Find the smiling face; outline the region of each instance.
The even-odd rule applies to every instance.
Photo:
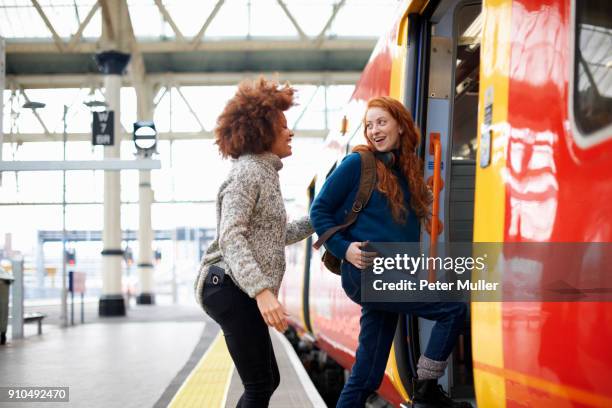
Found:
[[[276,155],[281,159],[290,156],[292,153],[291,142],[294,135],[292,130],[288,129],[287,125],[287,121],[285,115],[281,112],[279,116],[279,121],[276,125],[277,131],[277,135],[270,149],[270,152]]]
[[[399,148],[399,140],[402,130],[396,121],[387,110],[379,107],[372,107],[367,110],[365,119],[366,135],[378,152],[387,152]]]

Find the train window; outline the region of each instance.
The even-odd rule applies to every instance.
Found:
[[[572,118],[575,139],[579,146],[586,147],[598,143],[612,136],[609,126],[612,122],[612,16],[609,11],[609,0],[576,0],[574,4],[575,25],[574,36],[574,42],[573,83],[570,90],[570,114]]]

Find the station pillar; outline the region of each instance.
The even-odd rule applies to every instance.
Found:
[[[139,226],[138,237],[139,243],[138,266],[137,264],[140,284],[140,292],[136,298],[137,304],[154,304],[155,300],[153,290],[153,270],[154,272],[152,247],[153,235],[151,216],[151,207],[153,200],[153,191],[151,187],[151,170],[141,170],[139,176]]]
[[[154,274],[152,243],[154,236],[152,226],[151,208],[154,200],[154,196],[151,184],[151,170],[139,170],[139,224],[138,237],[139,245],[138,262],[137,266],[138,270],[140,292],[136,298],[137,305],[155,304],[153,273]],[[138,92],[137,94],[138,108],[137,113],[139,121],[152,121],[154,111],[153,96],[154,92],[150,86],[140,83],[137,87]]]
[[[122,248],[120,171],[104,171],[104,214],[103,237],[102,266],[102,294],[99,301],[99,316],[122,316],[126,314],[125,300],[122,293],[122,264],[124,252]],[[120,99],[121,79],[131,55],[116,51],[105,51],[95,55],[95,59],[99,69],[104,75],[105,93],[109,111],[114,111],[114,145],[104,147],[104,159],[120,159],[121,130],[120,111]]]

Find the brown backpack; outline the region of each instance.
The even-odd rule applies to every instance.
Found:
[[[370,198],[376,183],[376,166],[374,154],[369,151],[360,151],[361,165],[360,184],[352,207],[352,211],[348,213],[343,224],[330,228],[322,234],[312,247],[319,249],[331,236],[337,232],[345,229],[352,225],[357,219],[360,212],[367,204]],[[326,250],[323,255],[322,259],[327,269],[336,274],[340,274],[340,270],[341,260],[337,258],[330,252]]]

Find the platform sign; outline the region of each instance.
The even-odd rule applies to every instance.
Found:
[[[114,111],[104,111],[100,112],[93,112],[92,137],[92,144],[97,145],[110,146],[114,145]]]
[[[69,292],[74,293],[81,293],[81,294],[85,293],[86,288],[85,286],[86,278],[86,274],[83,272],[76,272],[70,271],[68,278],[69,288]]]
[[[3,137],[4,136],[3,129],[3,97],[5,85],[5,43],[4,39],[0,36],[0,162],[2,161],[2,157]],[[2,174],[0,171],[0,187],[2,184]]]

